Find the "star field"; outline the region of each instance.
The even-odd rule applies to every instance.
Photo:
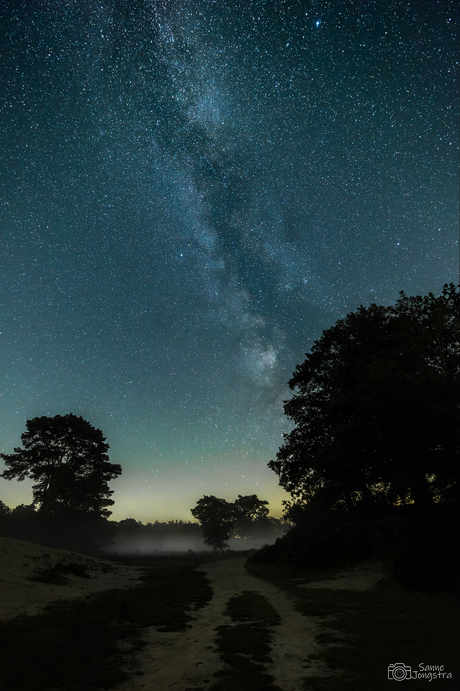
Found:
[[[114,519],[190,518],[189,510],[204,493],[233,499],[239,494],[257,493],[277,516],[284,495],[266,462],[273,458],[288,427],[282,407],[291,373],[323,330],[361,304],[392,304],[402,289],[409,294],[440,293],[443,283],[458,281],[458,6],[453,0],[356,0],[348,2],[133,1],[45,0],[40,3],[4,2],[1,9],[1,127],[0,448],[7,453],[19,444],[26,418],[75,412],[105,433],[113,462],[121,463],[124,475],[114,483]],[[31,503],[30,486],[0,480],[0,498],[8,504]]]

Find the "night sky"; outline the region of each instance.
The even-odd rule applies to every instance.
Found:
[[[338,0],[307,2],[215,0],[82,0],[0,1],[1,54],[0,449],[6,453],[18,446],[28,418],[73,412],[104,431],[111,461],[122,464],[123,475],[112,483],[115,521],[130,516],[143,521],[192,518],[189,509],[206,493],[230,499],[252,493],[270,501],[270,513],[278,516],[285,497],[268,465],[290,428],[281,403],[291,395],[286,382],[320,333],[361,304],[393,304],[401,289],[410,294],[440,293],[444,282],[458,282],[458,0]],[[31,484],[0,479],[0,498],[10,506],[31,502]]]

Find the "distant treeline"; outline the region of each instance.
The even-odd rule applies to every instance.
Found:
[[[63,511],[47,520],[45,531],[42,513],[32,505],[20,505],[12,510],[0,500],[0,536],[40,543],[52,547],[93,554],[104,552],[119,554],[140,552],[197,551],[205,548],[202,525],[194,521],[172,520],[164,522],[159,521],[143,523],[131,517],[117,522],[91,512],[77,511]],[[254,525],[253,529],[245,538],[234,538],[230,547],[238,549],[245,549],[257,544],[272,542],[284,533],[287,524],[282,520],[269,517],[262,525]]]

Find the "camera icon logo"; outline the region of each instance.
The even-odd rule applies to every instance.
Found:
[[[388,666],[388,678],[393,680],[400,681],[411,678],[411,667],[402,663],[393,663]]]

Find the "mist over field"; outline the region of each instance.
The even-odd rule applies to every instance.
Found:
[[[134,536],[132,537],[123,537],[114,541],[111,545],[105,547],[102,551],[110,555],[140,555],[144,556],[171,553],[186,553],[191,551],[195,552],[212,551],[202,540],[176,536],[161,537],[143,536]]]
[[[172,536],[158,536],[141,535],[137,536],[121,537],[102,550],[109,555],[137,555],[142,556],[178,553],[185,554],[191,552],[207,552],[211,554],[213,550],[198,537]],[[273,531],[263,531],[251,537],[241,538],[231,537],[228,541],[228,549],[236,551],[258,549],[267,544],[273,544],[280,534],[274,536]]]

